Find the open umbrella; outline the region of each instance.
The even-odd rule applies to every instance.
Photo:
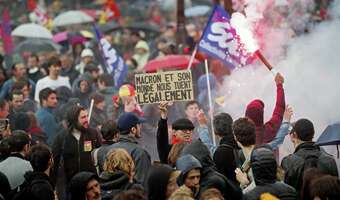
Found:
[[[185,69],[187,68],[190,61],[190,56],[186,55],[168,55],[163,57],[149,61],[144,67],[144,71],[149,72],[153,72],[162,69],[169,69],[173,68],[178,69]],[[195,59],[194,60],[192,64],[195,65],[199,63],[199,61]]]
[[[57,44],[55,44],[52,40],[44,39],[28,39],[18,44],[15,49],[15,52],[19,53],[28,52],[35,53],[44,52],[59,51],[61,48],[61,46]]]
[[[188,17],[204,16],[207,15],[210,10],[210,7],[206,5],[198,5],[200,6],[195,6],[185,9],[185,16]]]
[[[316,143],[316,144],[320,146],[335,145],[337,146],[337,156],[339,159],[339,151],[338,146],[340,143],[340,123],[334,123],[336,124],[329,125],[322,133],[318,139]]]
[[[49,30],[42,26],[37,24],[31,23],[26,23],[28,24],[23,24],[19,26],[12,31],[12,36],[24,37],[31,38],[39,38],[52,39],[53,36]]]
[[[94,19],[85,13],[81,11],[73,10],[59,14],[57,17],[55,17],[53,21],[53,25],[57,27],[60,26],[64,26],[76,24],[89,23],[94,21]]]

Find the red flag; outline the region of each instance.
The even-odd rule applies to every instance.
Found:
[[[27,0],[27,6],[29,11],[33,11],[37,6],[35,0]]]
[[[2,17],[2,22],[1,26],[2,32],[1,30],[1,35],[3,42],[4,49],[6,54],[11,54],[13,49],[13,44],[11,34],[11,29],[10,18],[9,13],[7,8],[4,8],[3,14]]]
[[[104,7],[104,11],[107,12],[107,20],[111,20],[117,18],[122,15],[121,14],[119,8],[119,7],[116,2],[113,1],[115,0],[107,0]]]

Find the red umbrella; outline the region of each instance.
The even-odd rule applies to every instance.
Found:
[[[162,69],[168,69],[172,68],[181,69],[185,69],[187,68],[190,61],[190,56],[188,55],[169,55],[149,61],[144,67],[144,71],[149,72],[153,72]],[[200,62],[196,59],[194,59],[192,64],[193,66],[199,63]]]

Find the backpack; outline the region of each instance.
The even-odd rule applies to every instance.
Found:
[[[225,147],[232,150],[233,151],[234,159],[236,167],[240,167],[244,161],[244,157],[242,151],[241,151],[237,149],[236,149],[230,145],[226,144],[220,144],[220,147]],[[243,155],[243,159],[242,161],[242,157]]]
[[[32,193],[31,188],[32,190],[33,185],[41,183],[45,183],[49,184],[50,183],[46,180],[41,179],[37,179],[30,182],[25,182],[18,188],[16,189],[20,190],[15,194],[14,195],[12,200],[20,200],[35,199],[36,197]]]

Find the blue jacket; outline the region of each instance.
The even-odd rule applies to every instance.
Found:
[[[51,145],[57,133],[59,125],[58,127],[58,125],[55,117],[52,112],[52,109],[50,108],[40,107],[42,108],[39,108],[36,114],[37,119],[42,129],[47,135],[48,138],[47,141],[48,144]]]

